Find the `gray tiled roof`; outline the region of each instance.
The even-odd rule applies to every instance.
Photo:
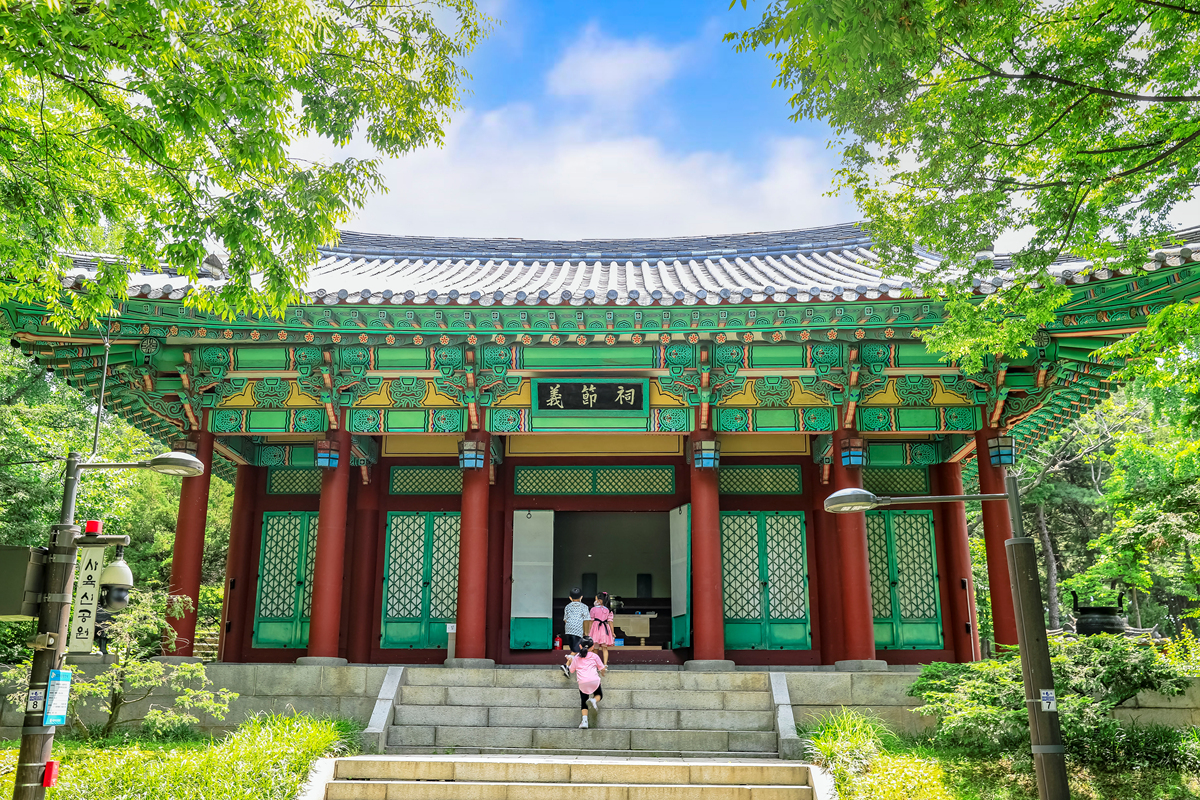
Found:
[[[337,245],[325,248],[309,276],[306,290],[318,303],[464,304],[487,305],[542,304],[690,305],[772,300],[871,300],[883,297],[899,298],[912,284],[883,274],[869,234],[859,223],[791,231],[661,239],[551,240],[406,237],[345,231]],[[182,296],[185,288],[165,274],[139,276],[138,285],[129,287],[131,296]],[[1080,283],[1110,277],[1106,270],[1080,275],[1086,264],[1066,255],[1051,268],[1058,279]],[[97,256],[78,256],[74,275],[94,273]],[[924,251],[920,269],[937,271],[941,259]],[[977,291],[988,294],[1004,283],[1001,277],[977,285]],[[1200,240],[1200,227],[1184,232],[1188,241]],[[209,273],[202,283],[219,286],[219,277]],[[995,263],[1001,275],[1008,260],[1001,255]],[[1173,251],[1166,256],[1177,261],[1181,254]],[[1166,262],[1149,262],[1149,269]]]

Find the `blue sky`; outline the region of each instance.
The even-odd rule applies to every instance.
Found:
[[[442,149],[416,152],[383,164],[390,192],[373,198],[345,228],[399,234],[571,238],[705,234],[807,227],[856,219],[855,209],[847,200],[824,197],[837,156],[825,148],[828,131],[822,123],[791,123],[786,92],[772,88],[773,66],[762,53],[739,54],[721,40],[725,32],[751,26],[759,12],[728,8],[728,0],[606,0],[592,3],[551,0],[485,0],[484,7],[501,21],[466,63],[472,77]],[[329,149],[308,143],[299,155],[319,155]],[[372,155],[361,145],[349,146],[350,155]]]

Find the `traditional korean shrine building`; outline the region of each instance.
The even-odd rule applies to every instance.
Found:
[[[1064,258],[1052,271],[1074,294],[1024,358],[987,359],[984,373],[967,375],[928,352],[912,332],[940,323],[943,306],[882,275],[867,231],[849,225],[778,233],[654,240],[558,241],[411,238],[348,233],[323,253],[308,282],[310,304],[289,308],[284,319],[211,317],[183,305],[190,286],[172,274],[141,274],[107,326],[58,334],[37,307],[4,305],[20,345],[93,397],[100,392],[106,334],[111,342],[104,403],[148,434],[196,455],[235,486],[221,647],[224,662],[342,659],[363,663],[439,663],[447,657],[447,624],[456,624],[456,657],[508,664],[558,663],[552,647],[570,586],[620,597],[615,663],[731,660],[741,665],[964,661],[981,657],[965,513],[961,502],[831,516],[821,505],[830,491],[859,485],[885,495],[962,494],[964,481],[988,493],[1003,491],[1004,459],[989,442],[1011,434],[1018,455],[1108,395],[1113,367],[1092,355],[1173,301],[1199,296],[1200,267],[1187,247],[1155,254],[1136,275],[1096,270]],[[171,591],[197,597],[210,476],[184,479]],[[1012,533],[1005,503],[992,500],[983,515],[996,642],[1016,643],[1004,543]],[[80,256],[66,283],[77,288],[93,278],[100,256]],[[194,615],[176,623],[189,654],[195,628]],[[220,261],[209,258],[202,282],[220,285]],[[980,295],[996,291],[1000,278],[977,286]]]

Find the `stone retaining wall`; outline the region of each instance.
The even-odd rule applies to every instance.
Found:
[[[230,729],[258,712],[287,713],[292,710],[315,715],[346,718],[367,726],[388,666],[315,666],[287,664],[209,664],[206,671],[215,686],[227,688],[240,694],[224,721],[202,718],[201,727],[207,731],[218,732]],[[786,679],[795,721],[801,726],[820,715],[848,706],[872,713],[897,732],[911,734],[932,731],[934,718],[917,713],[918,700],[907,696],[907,690],[918,676],[915,672],[787,672]],[[1116,710],[1122,721],[1183,727],[1200,725],[1200,679],[1183,695],[1171,699],[1155,693],[1143,693]],[[21,713],[6,699],[0,699],[0,738],[12,739],[20,735]],[[133,706],[130,716],[139,717],[156,697]],[[88,721],[101,721],[94,712],[87,715]]]
[[[1143,692],[1116,709],[1115,714],[1121,720],[1145,725],[1154,724],[1181,727],[1200,726],[1200,679],[1196,679],[1185,693],[1176,697],[1167,697],[1155,692]]]
[[[287,664],[208,664],[206,671],[215,688],[226,688],[240,695],[230,705],[230,711],[223,721],[201,715],[200,728],[213,733],[230,730],[249,717],[260,712],[287,713],[297,711],[319,716],[351,719],[365,726],[369,721],[388,666],[315,666]],[[0,706],[0,738],[10,739],[19,737],[22,714],[5,698]],[[131,707],[128,717],[141,717],[152,702],[162,703],[164,698],[154,696]],[[101,716],[93,711],[84,715],[88,723],[101,721]]]
[[[898,733],[914,734],[933,730],[934,719],[917,713],[916,708],[921,702],[905,694],[919,674],[914,672],[890,672],[815,672],[786,674],[795,723],[801,726],[824,714],[837,711],[842,707],[853,708],[874,715]]]

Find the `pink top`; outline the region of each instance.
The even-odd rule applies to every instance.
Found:
[[[612,611],[603,605],[591,607],[591,618],[594,622],[589,630],[589,635],[596,644],[607,645],[613,645],[615,641],[612,623],[613,616]]]
[[[598,671],[604,667],[602,659],[595,653],[590,652],[585,656],[572,658],[569,671],[576,674],[579,690],[586,694],[592,694],[600,687],[601,679]]]

